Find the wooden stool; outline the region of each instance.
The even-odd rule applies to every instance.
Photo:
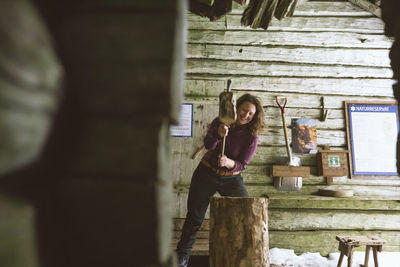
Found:
[[[371,246],[373,250],[374,261],[375,267],[379,267],[378,262],[377,251],[382,252],[382,245],[386,243],[386,240],[378,237],[356,236],[336,236],[336,238],[339,242],[339,251],[341,252],[337,267],[340,267],[342,263],[343,257],[345,254],[348,258],[348,267],[351,267],[352,263],[353,247],[356,247],[364,245],[366,246],[365,258],[363,267],[368,267],[369,253]]]

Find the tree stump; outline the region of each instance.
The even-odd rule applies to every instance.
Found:
[[[268,205],[268,198],[232,197],[212,197],[210,204],[209,249],[210,261],[210,267],[230,267],[269,266],[269,248],[268,225],[268,215],[267,211]]]

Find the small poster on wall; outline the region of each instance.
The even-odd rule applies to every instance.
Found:
[[[291,124],[292,126],[292,148],[294,153],[306,153],[313,154],[317,153],[317,133],[316,120],[308,118],[297,118],[292,120]]]
[[[184,103],[186,104],[182,104],[180,112],[179,125],[170,126],[170,134],[175,137],[192,137],[193,125],[193,104],[191,103]]]

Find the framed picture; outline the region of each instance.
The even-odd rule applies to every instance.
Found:
[[[398,178],[396,163],[396,152],[397,136],[399,131],[398,108],[396,102],[354,102],[346,101],[345,106],[347,137],[348,150],[350,151],[350,177],[367,178]]]
[[[292,130],[292,148],[294,153],[302,153],[317,154],[317,127],[316,120],[308,118],[294,118],[291,120]]]

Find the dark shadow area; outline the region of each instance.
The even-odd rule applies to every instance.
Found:
[[[189,262],[188,267],[209,267],[209,256],[191,256]]]

